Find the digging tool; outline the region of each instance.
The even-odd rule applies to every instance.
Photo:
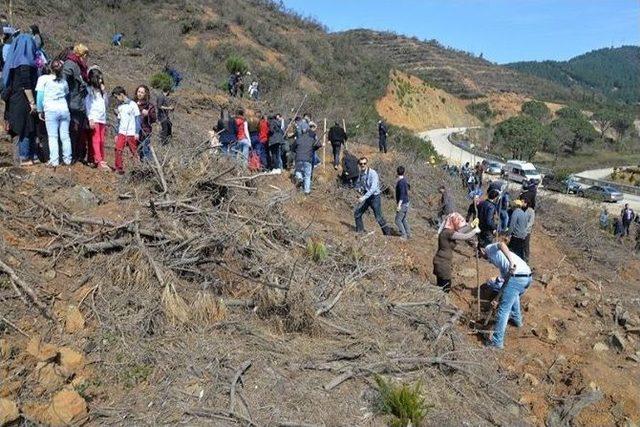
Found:
[[[477,318],[480,319],[481,313],[480,290],[479,264],[479,243],[476,249],[475,264],[476,274],[477,296]],[[478,219],[478,207],[474,199],[475,218]]]
[[[326,145],[327,125],[327,120],[328,119],[324,118],[324,122],[323,139],[323,173],[326,172]]]
[[[305,94],[299,106],[293,115],[292,119],[287,126],[284,133],[285,137],[289,131],[289,129],[294,122],[294,118],[298,116],[300,111],[307,99],[308,95],[309,94]],[[293,112],[293,108],[291,111]]]

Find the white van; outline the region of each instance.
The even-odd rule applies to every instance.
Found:
[[[502,174],[504,178],[521,183],[526,180],[529,183],[541,184],[542,177],[533,164],[528,162],[517,160],[509,160],[502,168]]]

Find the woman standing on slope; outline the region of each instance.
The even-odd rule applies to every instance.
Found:
[[[88,123],[86,113],[85,99],[87,94],[88,71],[87,58],[89,54],[88,48],[82,44],[77,44],[69,54],[64,59],[64,67],[63,72],[69,88],[68,105],[71,117],[70,134],[74,162],[86,162],[93,161],[92,153],[88,146],[87,142],[88,132],[87,133]]]
[[[480,230],[474,227],[475,220],[471,225],[467,225],[465,219],[459,214],[455,212],[450,214],[444,219],[442,227],[438,235],[438,248],[433,260],[434,269],[433,272],[437,279],[437,286],[441,287],[444,292],[450,292],[451,286],[453,251],[456,246],[458,240],[471,240]]]
[[[35,138],[36,124],[35,120],[36,108],[35,89],[37,81],[36,54],[36,48],[33,38],[29,35],[24,34],[16,37],[10,46],[3,70],[3,77],[4,89],[1,96],[5,102],[5,116],[8,126],[8,133],[12,138],[18,137],[15,163],[25,166],[33,165],[38,159]]]
[[[89,86],[85,104],[89,126],[89,133],[91,137],[91,145],[95,167],[105,171],[112,171],[106,162],[104,150],[107,126],[108,95],[106,97],[102,71],[98,67],[92,67],[88,74]]]
[[[68,85],[63,75],[63,62],[59,60],[55,60],[51,65],[51,78],[45,80],[42,84],[42,90],[38,92],[38,110],[41,111],[40,119],[45,121],[48,136],[49,154],[49,161],[48,166],[56,168],[60,163],[59,145],[59,137],[62,147],[62,160],[65,165],[70,165],[72,160],[72,150],[69,132],[70,122],[70,114],[67,102],[67,97],[69,93]]]
[[[145,85],[140,85],[136,90],[135,100],[141,115],[141,127],[139,139],[139,144],[138,148],[140,153],[140,160],[145,161],[151,159],[151,148],[152,126],[157,120],[156,108],[150,101],[150,89]]]

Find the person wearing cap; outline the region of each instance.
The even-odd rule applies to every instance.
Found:
[[[525,259],[525,242],[527,235],[528,217],[524,210],[526,207],[526,200],[519,198],[514,202],[515,208],[512,213],[509,225],[509,230],[510,238],[508,246],[511,251],[523,259]]]
[[[379,120],[378,123],[379,145],[379,149],[381,153],[387,153],[387,143],[388,129],[385,123],[381,120]]]
[[[358,164],[360,171],[359,177],[356,186],[357,190],[363,195],[359,199],[359,203],[355,209],[354,214],[356,229],[357,233],[364,233],[364,226],[362,218],[363,214],[370,208],[373,210],[375,218],[381,228],[384,235],[390,235],[388,227],[382,213],[379,179],[377,172],[368,166],[368,159],[365,157],[360,157]]]
[[[491,290],[498,291],[498,304],[496,321],[493,332],[486,343],[487,346],[502,349],[504,345],[504,340],[507,324],[511,320],[516,327],[522,327],[523,321],[519,300],[532,283],[532,275],[530,267],[517,255],[510,251],[505,243],[501,241],[486,246],[480,250],[481,256],[494,266],[498,268],[500,276],[494,283],[495,288]]]

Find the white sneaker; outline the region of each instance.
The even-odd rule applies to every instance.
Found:
[[[271,172],[271,174],[277,175],[282,173],[282,170],[280,169],[273,169]]]

